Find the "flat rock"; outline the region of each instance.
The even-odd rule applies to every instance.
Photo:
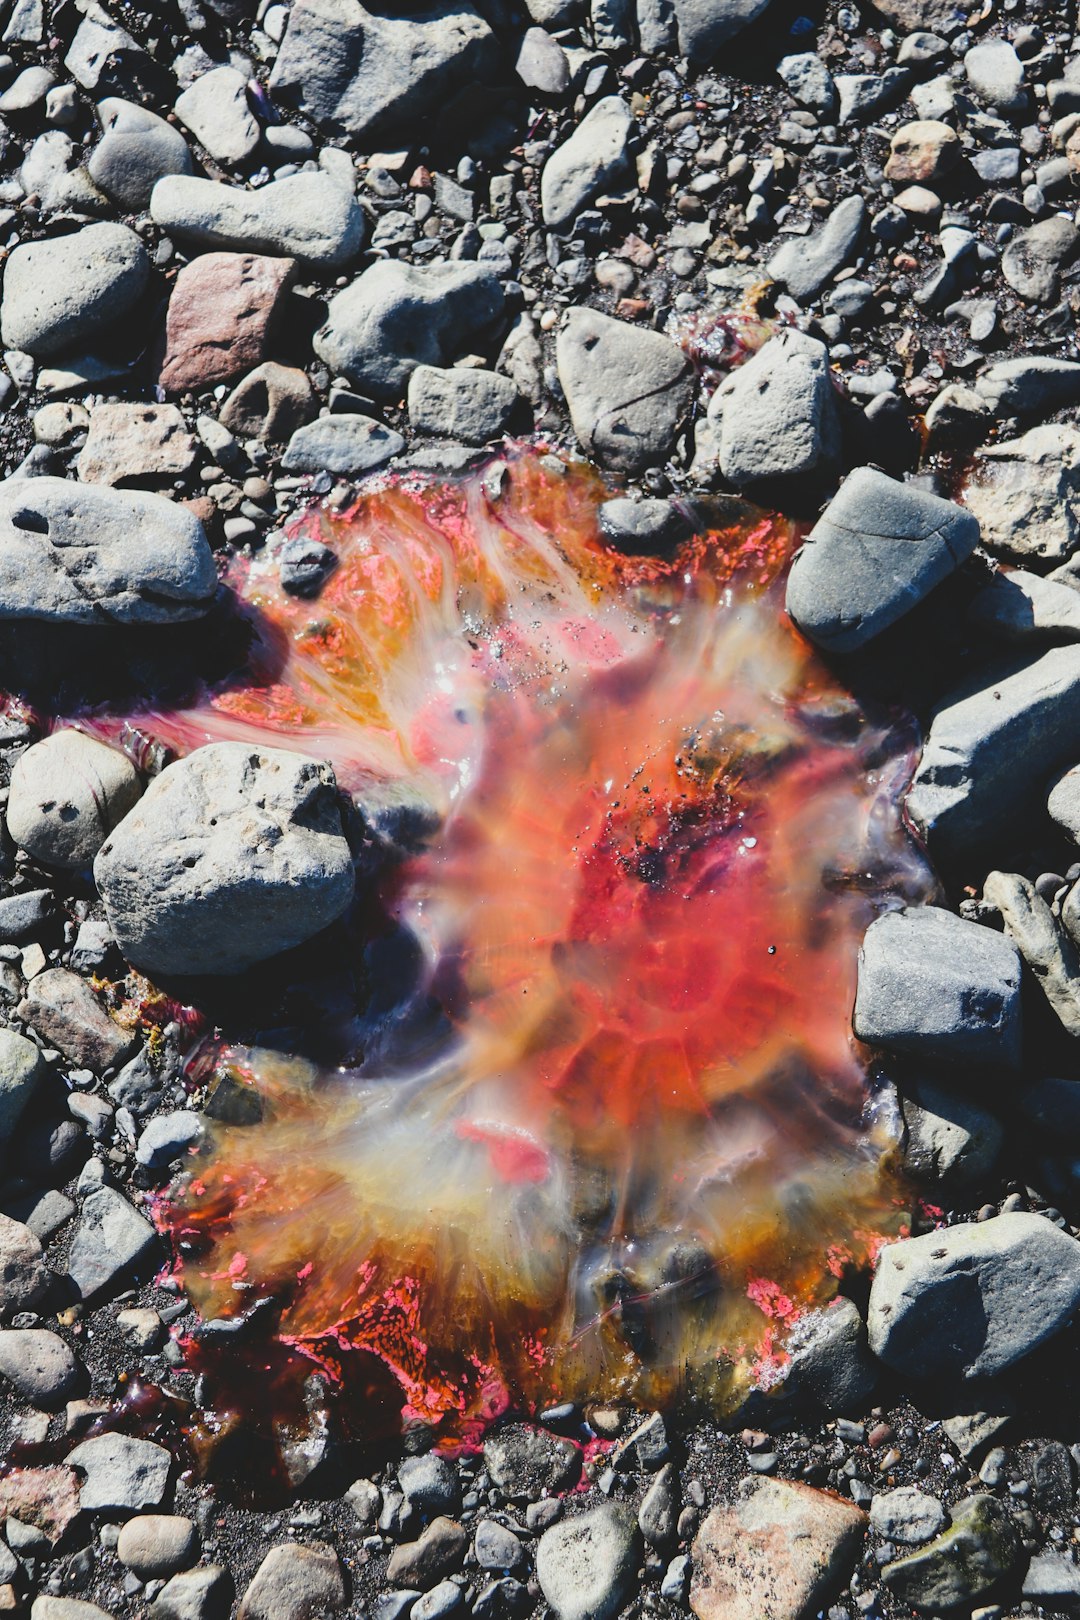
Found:
[[[690,1605],[700,1620],[799,1620],[804,1614],[817,1613],[849,1577],[858,1557],[867,1521],[865,1513],[849,1501],[805,1485],[765,1478],[743,1480],[736,1504],[715,1507],[703,1523],[694,1541]]]
[[[36,976],[27,987],[26,995],[19,1004],[19,1015],[76,1064],[100,1072],[122,1062],[133,1053],[138,1038],[114,1021],[98,1000],[85,980],[65,968],[51,968]]]
[[[1080,1601],[1080,1568],[1067,1552],[1050,1549],[1035,1555],[1031,1560],[1024,1578],[1022,1590],[1025,1599],[1051,1607],[1073,1609]]]
[[[567,140],[555,149],[545,163],[541,176],[541,200],[544,222],[553,231],[564,232],[570,229],[577,214],[603,192],[624,190],[635,179],[629,153],[629,143],[635,127],[630,111],[619,96],[606,96],[595,103]]]
[[[971,554],[979,540],[979,523],[959,505],[902,484],[871,468],[862,466],[849,475],[796,556],[788,580],[786,606],[794,621],[814,642],[833,652],[855,651],[905,615]]]
[[[138,1511],[144,1508],[158,1506],[164,1498],[172,1465],[170,1453],[158,1444],[116,1433],[108,1433],[82,1442],[69,1453],[66,1459],[68,1465],[81,1471],[85,1476],[80,1493],[82,1510],[97,1512]]]
[[[1057,297],[1060,269],[1074,257],[1080,240],[1080,233],[1072,221],[1058,216],[1053,216],[1016,233],[1002,251],[1001,268],[1005,280],[1027,303],[1050,304]]]
[[[145,1514],[131,1519],[121,1528],[116,1551],[121,1562],[142,1580],[172,1575],[194,1563],[199,1555],[199,1538],[192,1519],[177,1515]]]
[[[558,1492],[571,1488],[579,1479],[581,1464],[580,1453],[572,1443],[542,1429],[523,1424],[511,1424],[491,1434],[484,1443],[484,1463],[493,1482],[510,1497],[530,1496],[534,1491]]]
[[[153,1226],[116,1190],[102,1186],[84,1199],[69,1256],[68,1272],[82,1299],[92,1299],[109,1295],[132,1274],[146,1273],[160,1258],[160,1246]]]
[[[516,74],[527,88],[538,90],[545,95],[560,96],[565,92],[570,80],[569,64],[565,52],[545,29],[531,26],[523,34],[514,64]]]
[[[0,1154],[4,1144],[11,1136],[45,1073],[45,1066],[38,1048],[34,1043],[8,1029],[0,1029]]]
[[[581,445],[604,467],[631,474],[663,462],[671,449],[677,429],[690,407],[694,390],[693,375],[683,352],[663,334],[639,328],[584,307],[569,309],[557,338],[556,363],[575,432]]]
[[[347,1595],[341,1563],[334,1549],[325,1543],[309,1543],[304,1545],[286,1544],[270,1548],[241,1599],[236,1620],[319,1620],[328,1611],[339,1609],[345,1604]]]
[[[971,598],[966,611],[967,622],[1006,642],[1024,643],[1032,640],[1066,642],[1080,640],[1080,594],[1075,589],[1021,569],[997,575]]]
[[[1019,1535],[1004,1504],[989,1495],[979,1494],[965,1499],[952,1508],[952,1526],[927,1546],[885,1566],[880,1573],[883,1584],[902,1601],[924,1612],[966,1610],[994,1595],[1020,1562],[1022,1553]]]
[[[404,397],[410,375],[417,365],[444,366],[471,338],[501,314],[505,297],[497,276],[483,264],[444,261],[417,267],[394,260],[375,264],[329,302],[327,323],[315,334],[314,348],[321,359],[381,400],[395,401]]]
[[[139,302],[148,281],[149,263],[145,248],[135,232],[117,223],[95,223],[64,236],[17,245],[6,260],[0,306],[0,333],[5,348],[26,352],[36,357],[48,357],[101,338]]]
[[[1005,114],[1024,112],[1028,105],[1028,97],[1024,87],[1024,68],[1014,46],[1005,39],[999,38],[980,41],[965,52],[963,60],[965,74],[972,88],[983,103]]]
[[[792,328],[771,337],[751,358],[731,372],[710,401],[708,416],[719,423],[719,466],[724,478],[739,489],[760,481],[803,477],[839,458],[840,422],[825,344]]]
[[[79,1364],[67,1344],[56,1334],[44,1329],[0,1329],[0,1374],[12,1387],[19,1398],[39,1407],[50,1409],[60,1405],[74,1390],[79,1374]]]
[[[861,197],[853,194],[836,205],[823,225],[808,237],[793,237],[783,240],[768,262],[768,274],[802,304],[811,301],[838,270],[849,264],[856,255],[866,222],[866,207]]]
[[[860,953],[853,1030],[858,1038],[871,1045],[932,1062],[1018,1067],[1021,1057],[1021,964],[1016,945],[991,929],[932,905],[888,911],[869,925]]]
[[[168,1580],[149,1606],[148,1612],[152,1620],[226,1620],[230,1612],[233,1593],[233,1583],[229,1572],[222,1566],[211,1564],[179,1573]]]
[[[132,482],[171,480],[190,471],[196,459],[196,445],[178,408],[170,405],[116,403],[98,403],[91,414],[87,438],[78,460],[78,475],[83,482],[117,485]]]
[[[270,78],[271,94],[298,107],[319,126],[359,137],[388,126],[411,127],[417,116],[442,103],[456,90],[486,79],[498,60],[498,47],[492,30],[477,11],[463,2],[430,4],[391,13],[368,9],[357,0],[297,0],[291,10],[288,27]]]
[[[175,100],[175,112],[180,121],[215,160],[225,164],[242,164],[254,155],[261,138],[260,128],[248,105],[246,78],[235,67],[220,65],[201,75]]]
[[[162,230],[200,250],[227,250],[293,258],[322,269],[337,269],[351,262],[361,250],[364,234],[363,216],[351,192],[324,172],[305,172],[279,179],[253,191],[184,175],[166,176],[154,186],[149,212]]]
[[[869,1341],[875,1354],[898,1372],[916,1381],[990,1377],[1005,1371],[1062,1328],[1080,1303],[1080,1243],[1039,1215],[1010,1212],[982,1222],[961,1224],[886,1246],[881,1252],[871,1291],[868,1318]]]
[[[609,1503],[557,1523],[542,1534],[536,1550],[536,1574],[543,1596],[557,1620],[607,1620],[616,1613],[631,1590],[638,1563],[638,1532],[633,1516],[621,1505]]]
[[[299,428],[292,434],[281,463],[283,472],[294,474],[313,474],[325,471],[338,476],[356,476],[375,470],[403,451],[406,442],[400,434],[374,418],[362,414],[327,414]]]
[[[219,415],[221,425],[238,437],[272,443],[284,443],[315,411],[315,397],[306,373],[297,367],[287,367],[273,361],[267,361],[251,370],[236,386],[222,405]]]
[[[470,367],[451,369],[417,366],[409,379],[407,399],[411,426],[419,433],[450,437],[468,444],[482,445],[500,437],[507,429],[519,397],[518,390],[510,379],[497,373]]]
[[[202,617],[212,603],[217,587],[217,571],[202,525],[186,508],[158,494],[82,484],[45,475],[29,479],[12,478],[0,483],[0,619],[34,619],[76,624],[129,624],[166,623]]]
[[[193,165],[190,149],[179,130],[148,109],[120,98],[107,97],[97,105],[104,135],[91,154],[87,167],[94,184],[125,212],[136,213],[148,207],[154,184],[166,174],[191,174]]]
[[[354,877],[350,850],[342,832],[335,779],[330,765],[280,749],[253,749],[238,742],[204,746],[162,772],[99,852],[93,872],[118,944],[128,960],[151,975],[234,973],[311,938],[342,914],[353,899]]]
[[[270,338],[284,308],[286,294],[297,267],[293,259],[249,253],[212,252],[199,257],[182,268],[174,284],[166,315],[166,350],[159,376],[162,387],[171,392],[207,388],[246,372],[265,359]]]
[[[1049,423],[1032,428],[1022,436],[980,449],[973,457],[961,499],[979,521],[984,545],[997,555],[1010,560],[1061,563],[1080,546],[1080,431],[1070,425]]]
[[[777,72],[792,97],[803,106],[819,115],[827,115],[833,110],[836,100],[835,86],[831,73],[816,51],[809,51],[790,54],[782,58],[777,66]]]
[[[47,866],[74,869],[88,867],[108,834],[132,807],[142,793],[142,781],[126,755],[79,731],[63,729],[33,745],[18,757],[12,770],[7,815],[8,830],[15,843]]]
[[[872,1500],[869,1510],[870,1527],[884,1539],[906,1545],[917,1545],[932,1538],[943,1528],[946,1518],[945,1511],[937,1498],[912,1486],[903,1486],[877,1494]]]
[[[149,1168],[162,1168],[183,1154],[200,1140],[204,1127],[203,1117],[191,1109],[179,1109],[152,1118],[141,1133],[136,1146],[136,1162]]]
[[[994,363],[976,378],[975,387],[992,412],[999,417],[1045,415],[1080,401],[1080,363],[1046,356],[1021,356]]]
[[[1080,766],[1073,766],[1052,783],[1047,802],[1047,810],[1052,820],[1073,840],[1080,842]]]

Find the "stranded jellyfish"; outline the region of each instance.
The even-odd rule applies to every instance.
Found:
[[[376,1357],[394,1378],[404,1411],[458,1438],[496,1411],[589,1397],[700,1401],[721,1412],[782,1367],[784,1331],[901,1226],[901,1202],[885,1173],[865,1061],[849,1027],[859,938],[881,906],[926,894],[927,872],[903,833],[897,803],[912,763],[910,734],[857,705],[782,613],[783,575],[795,538],[785,521],[730,503],[665,559],[623,556],[603,544],[596,518],[605,491],[590,470],[527,452],[456,482],[382,482],[343,513],[314,512],[302,532],[336,560],[315,599],[285,595],[272,562],[247,562],[233,580],[256,629],[247,675],[176,724],[182,746],[224,735],[329,756],[364,820],[358,938],[397,940],[407,968],[394,994],[360,994],[349,1061],[331,1069],[259,1048],[215,1048],[199,1073],[230,1097],[192,1169],[160,1201],[185,1286],[205,1318],[234,1318],[269,1300],[280,1339],[329,1368],[347,1351]]]

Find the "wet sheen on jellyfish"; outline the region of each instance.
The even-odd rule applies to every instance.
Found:
[[[243,562],[232,580],[257,629],[247,675],[171,725],[178,747],[230,736],[328,757],[366,815],[374,857],[358,910],[411,942],[408,989],[356,1008],[360,1057],[330,1070],[262,1049],[215,1049],[211,1077],[253,1106],[233,1108],[159,1207],[185,1287],[205,1317],[233,1317],[272,1297],[281,1339],[329,1367],[342,1350],[374,1355],[394,1376],[404,1412],[459,1438],[498,1411],[599,1396],[660,1405],[692,1399],[721,1413],[782,1368],[784,1329],[901,1228],[902,1200],[887,1179],[866,1070],[850,1026],[859,938],[881,906],[926,895],[929,875],[901,826],[899,800],[913,761],[911,732],[861,711],[782,613],[782,580],[795,537],[784,521],[732,503],[667,559],[621,556],[601,542],[596,511],[606,492],[593,472],[527,451],[456,482],[383,481],[342,514],[311,513],[303,532],[332,549],[338,562],[315,601],[286,596],[270,563]]]

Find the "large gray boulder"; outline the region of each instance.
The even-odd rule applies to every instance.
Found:
[[[633,177],[628,145],[635,126],[630,111],[619,96],[606,96],[595,103],[567,140],[554,150],[544,166],[541,176],[541,199],[544,222],[553,231],[568,231],[579,212],[605,190],[624,190]]]
[[[674,0],[680,53],[697,65],[703,65],[713,59],[720,49],[766,10],[770,0]]]
[[[1033,661],[1004,670],[999,679],[966,687],[946,700],[934,714],[906,803],[907,811],[937,860],[950,865],[970,861],[973,852],[1001,839],[1040,803],[1052,778],[1075,757],[1077,729],[1080,725],[1080,646],[1056,647]]]
[[[870,924],[860,952],[853,1029],[860,1041],[931,1062],[1016,1067],[1020,1063],[1022,1031],[1020,991],[1021,963],[1016,945],[995,931],[937,907],[923,906],[890,911]]]
[[[98,854],[93,870],[118,945],[131,964],[152,975],[232,974],[303,942],[333,922],[347,909],[353,896],[354,874],[349,848],[342,831],[334,776],[330,765],[281,749],[255,749],[240,743],[218,743],[201,748],[156,776],[136,808],[120,823]]]
[[[958,505],[899,482],[870,467],[860,467],[849,475],[797,554],[789,576],[786,603],[789,614],[808,637],[831,652],[851,652],[863,646],[914,608],[977,547],[979,536],[978,520]]]
[[[1017,1211],[975,1223],[965,1223],[886,1246],[880,1253],[869,1300],[868,1331],[871,1349],[886,1365],[917,1381],[992,1377],[1005,1371],[1062,1328],[1080,1305],[1080,1243],[1042,1216]]]
[[[197,618],[207,611],[217,590],[216,566],[201,524],[187,508],[158,494],[81,484],[52,476],[9,479],[0,484],[0,619],[50,620],[74,624],[166,623]]]
[[[497,276],[483,264],[443,261],[418,267],[394,260],[376,263],[330,301],[326,324],[315,334],[314,347],[320,358],[383,401],[403,398],[412,371],[420,364],[438,367],[450,362],[471,337],[501,314],[505,297]]]
[[[150,214],[161,229],[196,249],[246,251],[282,257],[292,257],[324,269],[338,269],[355,259],[364,241],[364,217],[349,189],[324,172],[300,172],[251,191],[188,175],[167,175],[154,186],[150,201]]]
[[[401,10],[369,10],[357,0],[296,0],[270,80],[271,93],[297,106],[318,125],[359,137],[386,125],[408,125],[457,90],[487,76],[499,59],[495,36],[480,14],[463,0],[452,0]]]
[[[189,174],[193,166],[191,151],[178,129],[151,111],[126,100],[110,97],[100,101],[97,110],[103,126],[103,137],[91,154],[87,167],[93,182],[121,209],[133,213],[147,208],[155,182],[167,174]]]
[[[743,365],[734,370],[716,392],[710,402],[708,416],[719,423],[719,467],[724,479],[740,488],[765,480],[800,477],[836,460],[840,447],[840,422],[826,346],[819,341],[792,328],[779,332]]]
[[[1004,1503],[987,1494],[978,1493],[963,1500],[952,1509],[950,1527],[931,1543],[883,1567],[881,1574],[882,1583],[906,1606],[916,1608],[922,1613],[971,1612],[972,1606],[996,1595],[1002,1585],[1014,1572],[1023,1557],[1019,1533]]]
[[[97,222],[64,236],[21,244],[11,252],[4,269],[0,327],[4,347],[44,358],[98,339],[111,329],[142,296],[149,274],[149,260],[139,236],[124,225]]]
[[[581,445],[604,467],[632,474],[664,461],[671,449],[678,427],[691,406],[694,387],[692,371],[682,351],[662,334],[633,326],[583,306],[569,310],[556,341],[557,368],[575,432]]]

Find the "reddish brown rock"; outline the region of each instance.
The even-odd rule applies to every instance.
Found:
[[[12,1517],[41,1531],[53,1545],[57,1544],[81,1510],[79,1485],[74,1470],[61,1464],[36,1468],[15,1469],[0,1480],[0,1519]]]
[[[201,255],[181,270],[173,287],[166,318],[166,351],[159,376],[162,387],[171,392],[203,389],[231,379],[261,363],[266,358],[269,340],[295,269],[295,260],[244,253],[215,252]]]
[[[891,153],[884,170],[886,177],[894,183],[927,184],[938,180],[954,168],[962,155],[958,136],[952,128],[939,120],[917,120],[902,126],[891,138]]]
[[[867,1521],[866,1513],[838,1496],[799,1484],[766,1478],[744,1479],[736,1504],[714,1508],[702,1525],[693,1545],[693,1572],[690,1601],[698,1620],[801,1620],[802,1616],[816,1613],[850,1576],[858,1556]]]
[[[222,425],[240,438],[283,443],[314,414],[315,402],[310,382],[302,370],[269,361],[254,370],[242,379],[224,403],[219,416]]]

